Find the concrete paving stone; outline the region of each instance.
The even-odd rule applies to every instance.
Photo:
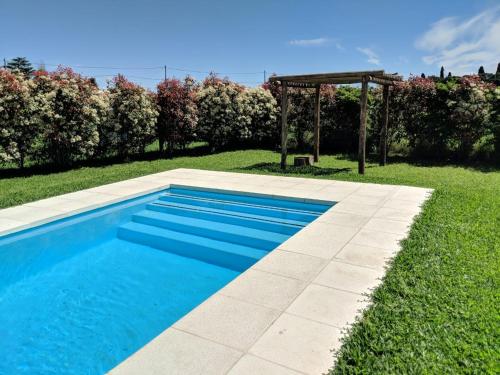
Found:
[[[253,266],[254,269],[265,271],[284,276],[306,281],[310,280],[315,277],[328,262],[327,260],[320,258],[299,253],[284,251],[277,249],[267,255]]]
[[[233,349],[176,329],[168,329],[161,334],[148,344],[112,370],[109,374],[114,375],[156,375],[160,374],[177,375],[194,375],[209,374],[218,375],[226,373],[239,359],[244,354]]]
[[[383,270],[390,259],[394,256],[397,249],[391,250],[366,246],[356,245],[350,243],[345,246],[335,257],[334,259],[338,259],[357,265],[369,267],[376,269]]]
[[[410,228],[410,224],[403,221],[399,221],[389,220],[377,218],[373,218],[367,221],[363,227],[365,229],[383,232],[399,234],[407,234]]]
[[[366,224],[370,218],[369,216],[358,215],[354,214],[332,211],[330,211],[325,213],[318,218],[318,222],[322,222],[329,223],[337,225],[352,227],[359,228]]]
[[[397,234],[365,229],[362,229],[352,238],[351,243],[354,244],[382,248],[390,250],[397,250],[399,247],[399,242],[406,236],[403,234]]]
[[[287,308],[286,312],[292,314],[308,319],[341,328],[353,323],[360,310],[366,307],[368,303],[367,298],[359,294],[354,293],[314,284],[310,284],[291,305]]]
[[[276,364],[255,356],[248,354],[244,355],[228,373],[228,375],[296,375],[300,375],[300,373],[280,365]]]
[[[273,324],[257,342],[250,348],[250,353],[270,361],[307,374],[316,375],[324,373],[332,366],[333,360],[331,350],[340,348],[340,343],[341,331],[337,328],[285,313],[276,320]]]
[[[297,279],[281,276],[266,272],[257,270],[249,269],[222,289],[219,293],[224,295],[271,308],[279,310],[284,310],[300,293],[305,288],[305,282]]]
[[[215,294],[183,318],[174,324],[174,327],[191,333],[196,335],[243,351],[248,349],[264,332],[275,319],[279,316],[280,311],[242,301],[229,297],[218,294]]]
[[[383,270],[368,269],[368,268],[334,260],[328,264],[318,276],[314,279],[314,283],[330,287],[344,290],[360,294],[367,293],[380,284],[381,279],[384,273]]]

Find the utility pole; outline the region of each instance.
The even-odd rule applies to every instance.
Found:
[[[164,80],[168,79],[167,78],[167,67],[168,66],[164,65]]]

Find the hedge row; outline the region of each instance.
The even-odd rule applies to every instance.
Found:
[[[161,151],[184,147],[194,140],[206,141],[213,150],[230,147],[278,147],[280,142],[280,125],[281,87],[276,84],[267,84],[260,88],[246,88],[228,80],[210,76],[200,84],[189,77],[182,81],[171,79],[161,82],[154,94],[119,75],[110,82],[105,90],[100,90],[93,79],[84,77],[67,68],[60,68],[53,72],[37,71],[29,78],[0,68],[0,161],[15,162],[22,168],[27,158],[42,163],[67,165],[79,160],[114,155],[125,158],[129,155],[143,152],[148,144],[158,139]],[[499,110],[500,106],[500,89],[471,76],[463,78],[437,81],[424,78],[412,78],[395,86],[391,91],[389,145],[420,156],[441,158],[458,157],[465,159],[479,153],[490,157],[500,150]],[[359,120],[359,88],[327,85],[321,87],[321,151],[353,153],[357,151]],[[305,89],[291,89],[290,94],[289,118],[290,128],[290,146],[302,149],[311,148],[314,93]],[[375,151],[377,147],[380,120],[381,90],[374,88],[369,90],[368,150]]]
[[[390,96],[389,146],[420,158],[449,159],[491,158],[498,157],[500,150],[500,88],[482,81],[477,75],[441,80],[413,77],[392,87]],[[321,126],[320,141],[322,151],[356,153],[358,148],[359,108],[360,88],[344,86],[339,87],[324,85],[321,89]],[[290,143],[302,149],[312,147],[312,125],[314,102],[313,92],[305,89],[290,89],[290,106],[288,119],[291,130]],[[382,88],[370,88],[368,98],[369,111],[367,147],[369,151],[377,151],[381,122]],[[281,89],[278,84],[266,85],[280,105]]]
[[[162,150],[166,144],[169,150],[186,145],[195,139],[206,140],[213,149],[241,144],[263,145],[272,143],[276,138],[275,128],[277,109],[276,101],[269,92],[261,88],[247,89],[230,81],[212,76],[199,85],[189,77],[182,81],[171,79],[161,82],[154,94],[119,75],[110,82],[106,90],[100,90],[93,79],[84,77],[67,68],[60,68],[53,72],[37,71],[29,78],[0,68],[0,161],[17,163],[22,169],[27,158],[42,163],[53,163],[59,165],[69,165],[75,161],[109,155],[118,155],[122,157],[137,153],[143,153],[147,145],[158,139]]]

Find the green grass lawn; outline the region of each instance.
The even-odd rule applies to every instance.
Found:
[[[432,187],[436,190],[412,228],[409,238],[403,242],[402,250],[394,260],[382,286],[375,291],[373,305],[355,325],[340,352],[338,366],[330,372],[339,374],[350,373],[498,373],[500,360],[500,293],[499,289],[500,251],[500,172],[494,169],[484,170],[452,166],[418,166],[405,163],[394,163],[384,167],[369,163],[365,176],[358,176],[356,162],[337,156],[323,156],[316,167],[287,170],[288,175],[355,181]],[[113,164],[97,167],[85,167],[60,173],[36,174],[25,177],[0,178],[0,207],[6,207],[60,194],[170,169],[182,167],[252,173],[281,174],[278,166],[279,154],[268,151],[253,150],[229,152],[203,156],[185,156],[167,160],[136,161],[126,164]]]

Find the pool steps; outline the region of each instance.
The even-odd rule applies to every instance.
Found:
[[[158,197],[154,202],[147,205],[145,209],[133,215],[131,221],[119,227],[117,234],[120,239],[144,245],[240,271],[245,270],[321,214],[316,206],[301,202],[274,200],[265,198],[178,189],[173,189]]]

